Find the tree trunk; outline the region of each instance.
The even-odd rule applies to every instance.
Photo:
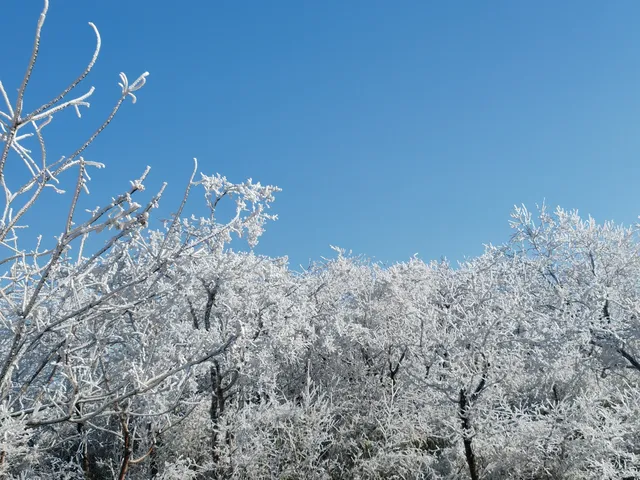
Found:
[[[459,398],[459,417],[461,421],[462,429],[463,430],[462,435],[466,461],[468,466],[471,480],[479,480],[479,476],[475,454],[473,450],[471,430],[471,423],[468,414],[469,403],[466,390],[461,388]]]

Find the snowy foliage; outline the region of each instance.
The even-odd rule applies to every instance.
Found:
[[[160,201],[162,190],[146,201],[140,200],[149,169],[109,203],[88,212],[76,211],[88,184],[87,168],[101,165],[83,158],[86,149],[114,118],[125,100],[144,86],[146,73],[132,83],[121,73],[119,98],[101,126],[71,155],[49,162],[42,129],[69,108],[87,107],[92,91],[72,97],[95,63],[101,43],[97,28],[97,49],[84,72],[59,97],[31,112],[23,112],[24,94],[37,58],[40,32],[47,14],[47,3],[37,25],[36,46],[17,97],[12,101],[0,83],[5,106],[0,112],[0,184],[5,194],[0,238],[0,479],[126,479],[447,479],[470,478],[591,479],[640,478],[640,225],[626,228],[581,219],[575,211],[514,208],[511,240],[457,266],[414,259],[387,267],[336,250],[336,256],[297,273],[289,269],[286,260],[230,250],[233,237],[244,237],[253,248],[274,216],[267,213],[279,188],[248,181],[236,185],[219,175],[192,177],[177,211],[161,230],[151,230],[147,220]],[[61,194],[60,174],[71,169],[78,173],[53,246],[29,234],[23,222],[47,187]],[[184,213],[185,202],[193,189],[202,188],[209,214],[201,219]],[[228,221],[218,219],[221,202],[229,202],[233,213]],[[11,176],[21,164],[24,173]]]

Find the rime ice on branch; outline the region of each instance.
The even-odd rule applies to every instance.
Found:
[[[45,448],[51,428],[61,433],[71,425],[81,442],[79,465],[90,477],[92,458],[88,443],[92,433],[114,421],[120,426],[116,436],[122,440],[121,458],[113,462],[114,476],[124,478],[131,467],[152,456],[153,444],[147,454],[137,459],[130,455],[131,442],[139,442],[138,432],[132,427],[136,415],[159,416],[147,438],[157,438],[175,419],[161,416],[182,407],[180,393],[195,367],[209,362],[231,348],[238,337],[233,331],[221,338],[193,334],[189,345],[162,337],[168,330],[158,329],[151,306],[181,288],[178,280],[167,283],[172,275],[207,251],[222,253],[232,234],[247,235],[250,245],[256,244],[265,222],[276,217],[265,213],[278,188],[248,182],[236,185],[219,176],[203,176],[201,181],[194,182],[195,169],[177,212],[163,231],[149,231],[149,215],[158,205],[165,185],[148,200],[140,200],[149,168],[109,203],[84,212],[78,211],[82,194],[89,194],[90,168],[102,168],[105,164],[86,158],[89,147],[117,116],[128,97],[136,104],[136,95],[147,81],[147,71],[131,82],[124,73],[120,73],[120,91],[110,112],[82,144],[69,148],[69,154],[51,159],[47,149],[47,126],[72,110],[80,117],[82,108],[89,108],[93,87],[76,94],[96,63],[101,47],[100,33],[94,23],[88,23],[96,38],[95,51],[81,74],[56,97],[32,111],[25,111],[24,105],[39,54],[40,38],[50,4],[46,0],[37,24],[33,49],[16,98],[12,98],[0,82],[0,178],[4,200],[0,221],[0,265],[5,267],[0,279],[0,432],[5,432],[0,447],[0,476],[15,471],[34,461],[38,448]],[[68,198],[68,208],[63,212],[51,246],[33,224],[28,229],[24,222],[47,188]],[[180,217],[192,186],[202,185],[211,211],[210,218],[185,220]],[[215,221],[215,207],[224,196],[236,201],[236,214],[229,223],[220,224]],[[76,182],[66,189],[62,184],[63,174],[75,170]],[[157,348],[164,340],[172,349]]]

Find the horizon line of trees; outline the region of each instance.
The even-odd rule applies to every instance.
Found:
[[[26,74],[13,101],[0,82],[0,186],[5,197],[0,224],[0,452],[0,478],[85,480],[314,479],[640,479],[640,226],[625,227],[582,219],[575,211],[515,208],[511,219],[514,235],[505,245],[487,247],[484,254],[453,267],[444,261],[427,263],[415,258],[386,267],[336,249],[335,257],[295,273],[285,260],[230,250],[229,243],[241,236],[253,247],[274,215],[267,213],[279,189],[253,182],[233,183],[220,175],[197,175],[197,163],[176,213],[159,229],[149,228],[149,218],[161,199],[162,190],[142,201],[148,171],[105,205],[84,211],[90,170],[102,165],[85,157],[88,148],[146,83],[146,73],[131,82],[121,73],[119,97],[93,134],[63,157],[49,158],[46,126],[68,110],[86,108],[94,89],[75,95],[96,62],[102,41],[95,25],[96,50],[83,72],[56,98],[32,111],[25,110],[25,96],[39,52],[39,42],[49,5],[45,0]],[[25,228],[35,205],[51,192],[62,194],[64,173],[75,172],[55,241],[50,243]],[[209,215],[199,219],[185,212],[185,204],[195,188],[203,191]],[[226,222],[217,217],[225,203],[235,210]]]

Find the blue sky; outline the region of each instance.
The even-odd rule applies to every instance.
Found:
[[[501,243],[509,239],[509,214],[514,204],[562,206],[592,215],[599,221],[635,222],[639,213],[640,140],[640,3],[631,1],[447,2],[413,1],[279,1],[89,2],[81,0],[52,0],[39,63],[29,93],[31,108],[59,92],[81,69],[93,50],[93,35],[86,23],[93,20],[103,36],[102,56],[88,82],[97,88],[90,111],[79,121],[71,115],[52,128],[51,149],[70,150],[103,117],[118,94],[117,75],[122,70],[132,78],[146,70],[152,73],[136,105],[128,105],[86,156],[109,167],[93,174],[93,200],[96,204],[121,190],[149,164],[153,167],[150,188],[169,181],[160,216],[174,210],[191,170],[191,157],[198,157],[203,173],[220,172],[236,182],[248,177],[284,188],[273,207],[280,219],[271,225],[256,251],[273,256],[289,255],[293,267],[332,254],[328,245],[337,245],[385,262],[402,261],[417,253],[426,260],[445,256],[454,261],[481,253],[485,243]],[[5,39],[0,79],[14,93],[24,70],[41,1],[37,0],[4,0],[0,24]],[[41,229],[48,230],[58,204],[54,201],[42,206]]]

